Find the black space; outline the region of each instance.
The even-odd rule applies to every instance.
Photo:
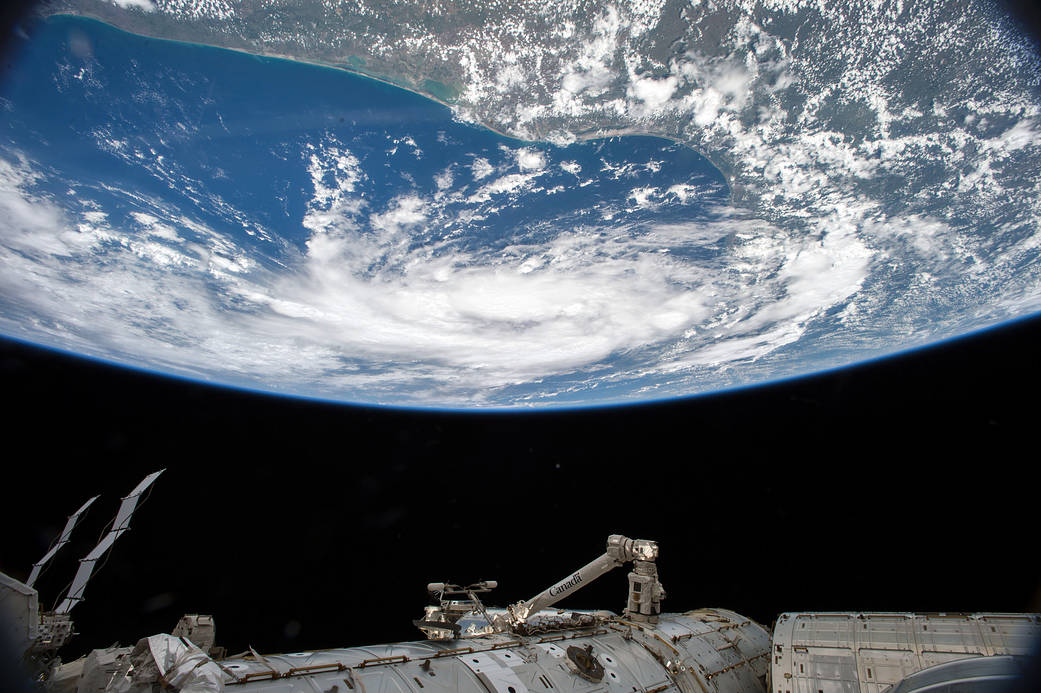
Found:
[[[23,580],[61,528],[67,515],[93,494],[103,494],[39,583],[42,605],[51,606],[115,513],[119,500],[150,470],[167,469],[73,613],[80,634],[62,654],[66,657],[170,629],[184,612],[214,613],[220,642],[234,652],[251,645],[266,653],[419,638],[409,621],[421,615],[427,581],[500,580],[496,604],[528,597],[600,553],[607,535],[615,532],[659,540],[667,611],[713,605],[734,609],[767,625],[785,610],[1041,611],[1037,531],[1041,317],[978,336],[865,366],[772,386],[652,406],[522,415],[457,415],[354,408],[257,395],[154,377],[0,339],[0,391],[4,400],[0,570]],[[625,595],[625,571],[618,571],[579,593],[571,606],[620,609]],[[1037,29],[1036,3],[1007,3]],[[20,2],[8,2],[0,20],[10,26]]]
[[[355,408],[252,394],[151,376],[5,341],[0,343],[0,380],[6,403],[2,570],[23,579],[75,508],[93,494],[102,493],[74,538],[37,585],[49,607],[116,512],[119,500],[150,470],[167,469],[74,612],[80,635],[68,655],[170,629],[184,612],[215,613],[220,643],[232,650],[288,651],[412,639],[428,581],[500,580],[497,604],[527,598],[601,552],[608,533],[659,540],[668,611],[722,605],[767,624],[786,610],[1037,611],[1041,579],[1036,548],[1037,391],[1041,390],[1041,319],[1033,319],[946,345],[813,378],[661,405],[539,414],[463,415]],[[617,571],[573,598],[573,607],[621,609],[626,571]]]

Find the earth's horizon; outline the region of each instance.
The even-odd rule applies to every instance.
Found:
[[[695,3],[672,21],[668,1],[623,13],[615,2],[538,13],[546,32],[500,35],[499,50],[481,53],[469,29],[444,32],[413,17],[369,43],[374,55],[331,64],[261,30],[268,19],[246,13],[252,2],[82,2],[58,2],[25,40],[0,94],[8,126],[0,145],[0,285],[0,333],[15,339],[153,372],[270,393],[389,407],[497,410],[655,402],[799,377],[902,352],[997,326],[1041,312],[1041,141],[1039,60],[1025,36],[986,3],[923,10],[850,3],[828,10],[724,3],[714,10]],[[441,48],[408,80],[394,75],[435,43]],[[348,31],[377,31],[381,18],[362,9]],[[817,29],[807,38],[782,21],[787,16]]]

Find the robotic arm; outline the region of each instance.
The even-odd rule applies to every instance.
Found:
[[[426,607],[423,618],[413,622],[431,640],[449,640],[486,634],[490,632],[523,631],[530,617],[562,600],[611,570],[629,562],[634,564],[629,576],[629,595],[627,605],[623,613],[628,620],[657,623],[665,592],[658,579],[655,561],[658,555],[658,545],[652,541],[631,539],[621,535],[611,535],[608,539],[605,553],[534,597],[507,607],[504,612],[491,617],[477,595],[498,586],[495,581],[487,581],[464,587],[443,583],[430,583],[427,590],[439,600],[439,604]],[[461,631],[460,619],[474,613],[482,615],[484,627],[464,635]]]
[[[611,570],[631,561],[635,566],[629,576],[630,590],[625,616],[637,620],[655,622],[660,611],[660,602],[665,596],[664,590],[658,581],[655,561],[658,555],[658,545],[652,541],[631,539],[621,535],[610,535],[605,553],[531,599],[508,607],[508,619],[511,627],[522,625],[532,615],[555,604]]]

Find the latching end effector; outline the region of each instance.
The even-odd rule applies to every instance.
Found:
[[[629,575],[629,595],[624,615],[633,620],[653,623],[657,622],[661,603],[665,596],[665,591],[658,579],[656,561],[659,551],[657,543],[649,540],[635,540],[619,535],[611,535],[608,539],[607,554],[621,563],[632,562],[633,568]]]
[[[620,563],[639,561],[655,561],[658,556],[659,551],[657,543],[651,540],[631,539],[622,535],[609,535],[607,543],[607,554]]]

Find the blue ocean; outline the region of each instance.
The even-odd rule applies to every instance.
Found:
[[[478,184],[472,164],[478,160],[477,175],[507,168],[521,145],[542,156],[550,173],[539,178],[540,193],[490,200],[484,219],[469,221],[464,229],[439,227],[435,222],[417,232],[416,243],[457,231],[474,243],[503,242],[565,216],[579,224],[625,208],[630,191],[644,187],[665,188],[678,184],[697,185],[700,205],[725,203],[727,192],[723,177],[706,159],[687,147],[652,137],[631,136],[578,143],[565,147],[511,140],[481,127],[456,121],[448,107],[396,86],[341,70],[190,44],[138,37],[89,19],[59,16],[35,26],[20,55],[20,69],[8,75],[0,91],[6,107],[4,134],[6,148],[16,148],[77,186],[89,186],[115,222],[141,205],[116,191],[107,198],[102,191],[116,189],[166,201],[200,222],[232,234],[261,229],[299,247],[307,235],[300,223],[314,192],[306,168],[310,144],[329,138],[343,144],[362,164],[368,208],[378,209],[401,194],[436,195],[438,174],[451,166],[453,191]],[[661,206],[637,211],[630,221],[661,216]],[[228,218],[229,207],[249,218]],[[63,193],[64,180],[51,191]],[[210,204],[218,197],[228,206]]]
[[[3,111],[0,159],[12,221],[4,239],[0,329],[10,336],[170,374],[266,390],[352,401],[472,405],[583,400],[595,389],[609,399],[629,396],[632,378],[604,381],[601,374],[650,362],[707,313],[706,301],[691,292],[727,247],[719,235],[688,233],[692,225],[724,215],[729,191],[721,174],[695,150],[664,139],[642,136],[613,137],[561,145],[515,140],[457,118],[450,107],[393,85],[338,69],[129,34],[89,19],[59,15],[30,27],[0,88]]]

